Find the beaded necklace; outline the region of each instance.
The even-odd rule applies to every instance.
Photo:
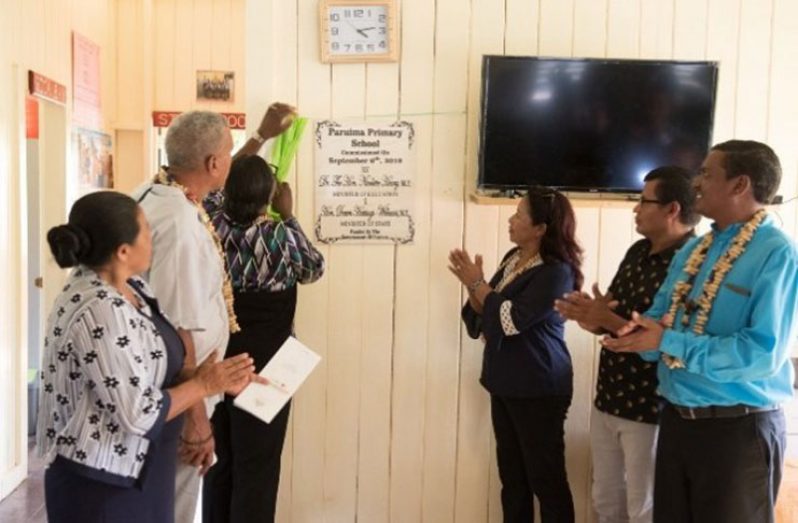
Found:
[[[693,288],[696,278],[702,267],[714,239],[714,231],[707,234],[693,250],[685,265],[683,270],[688,276],[687,280],[678,282],[674,287],[669,310],[663,319],[665,328],[671,328],[680,309],[684,310],[681,319],[681,324],[687,328],[690,324],[691,319],[694,313],[696,317],[692,330],[697,334],[703,334],[713,304],[721,284],[732,268],[736,260],[742,255],[753,236],[767,215],[765,209],[760,209],[744,224],[732,240],[730,246],[716,262],[703,286],[702,294],[694,301],[689,301],[688,297]],[[670,368],[680,368],[684,367],[683,361],[664,354],[663,359]]]
[[[703,334],[712,305],[722,282],[733,266],[734,262],[741,256],[756,231],[766,216],[765,210],[761,209],[754,214],[738,232],[733,239],[730,246],[714,265],[707,280],[704,285],[702,294],[693,302],[689,302],[687,298],[692,289],[714,239],[714,231],[707,234],[693,251],[685,264],[684,271],[689,275],[688,279],[676,284],[672,295],[670,308],[666,317],[667,327],[672,327],[674,319],[679,310],[683,308],[684,312],[681,319],[682,325],[689,326],[692,314],[696,312],[696,320],[692,330],[697,334]]]
[[[224,271],[222,289],[229,320],[229,329],[232,334],[241,331],[234,309],[234,297],[231,279],[228,270],[221,241],[209,216],[201,204],[190,196],[187,188],[178,182],[163,169],[162,169],[154,176],[153,183],[177,188],[181,190],[187,199],[196,206],[200,220],[212,239],[215,248],[223,263]]]

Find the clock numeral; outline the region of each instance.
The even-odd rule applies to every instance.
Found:
[[[349,52],[351,50],[352,46],[351,44],[344,44],[345,50],[347,52]]]
[[[384,23],[386,20],[386,15],[384,14],[380,14],[378,18],[378,21]]]
[[[379,42],[379,47],[383,49],[386,49],[386,42],[384,40]]]
[[[382,26],[383,27],[379,27],[379,34],[383,35],[386,34],[386,27]]]
[[[331,34],[334,35],[338,35],[339,33],[339,28],[337,27],[331,27]]]
[[[357,9],[353,11],[353,16],[356,18],[362,18],[364,15],[364,10],[362,9]]]
[[[334,51],[339,49],[340,47],[339,43],[337,42],[332,42],[331,45],[331,49],[334,50]]]
[[[359,43],[355,45],[355,50],[358,52],[362,52],[363,50],[363,45]]]
[[[367,44],[367,48],[369,52],[371,52],[375,51],[375,45],[373,44]]]
[[[336,22],[340,20],[340,17],[338,13],[331,13],[330,16],[330,20],[334,22]]]
[[[346,9],[342,12],[344,12],[344,17],[346,18],[350,18],[352,13],[351,10],[347,9]]]

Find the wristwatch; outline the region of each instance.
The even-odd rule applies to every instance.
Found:
[[[259,144],[263,144],[266,140],[257,130],[252,134],[251,138],[258,142]]]

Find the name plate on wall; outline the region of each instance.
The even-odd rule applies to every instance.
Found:
[[[347,243],[351,244],[382,243],[409,244],[414,239],[414,182],[415,168],[414,129],[411,123],[403,121],[387,124],[346,124],[325,120],[316,123],[315,134],[316,149],[315,166],[316,207],[315,234],[318,241],[325,243]]]

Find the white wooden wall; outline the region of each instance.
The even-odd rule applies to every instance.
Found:
[[[416,125],[419,161],[416,182],[418,232],[413,246],[323,246],[330,268],[322,281],[301,290],[297,326],[299,336],[325,359],[296,399],[285,453],[279,521],[497,522],[501,513],[487,395],[477,383],[481,362],[481,344],[466,337],[458,318],[463,292],[445,269],[447,250],[460,246],[483,254],[490,271],[509,246],[505,223],[513,208],[472,204],[466,199],[476,180],[481,55],[489,53],[570,57],[603,57],[719,60],[721,64],[714,142],[736,137],[767,141],[780,153],[786,172],[781,192],[788,199],[796,194],[798,119],[798,98],[793,94],[798,75],[798,1],[786,0],[401,0],[402,58],[398,64],[324,65],[318,61],[317,0],[248,0],[246,19],[247,113],[258,115],[271,100],[294,102],[307,117],[373,121],[410,120]],[[566,332],[575,367],[575,395],[566,428],[569,475],[579,521],[592,521],[589,498],[590,455],[588,433],[598,350],[594,338],[571,326]],[[630,204],[576,201],[579,239],[586,251],[586,283],[608,284],[627,246],[635,239]],[[309,231],[313,218],[313,152],[311,139],[300,148],[295,176],[299,218]],[[795,229],[795,203],[779,211],[788,230]]]
[[[483,254],[490,269],[507,248],[506,220],[512,211],[507,207],[473,205],[466,200],[475,183],[481,54],[492,53],[562,56],[697,59],[720,60],[721,70],[714,142],[736,137],[764,140],[774,146],[785,166],[784,199],[795,197],[798,174],[798,98],[793,94],[798,80],[798,0],[401,0],[402,58],[398,64],[329,66],[318,62],[317,0],[0,0],[0,204],[6,217],[0,230],[0,280],[5,291],[0,298],[0,407],[4,413],[20,405],[10,392],[24,336],[21,280],[25,255],[19,230],[20,150],[15,136],[20,124],[10,64],[21,63],[70,86],[69,32],[73,27],[103,45],[103,99],[107,130],[117,130],[118,166],[132,185],[148,176],[145,160],[150,111],[193,109],[195,69],[234,69],[238,77],[235,103],[211,105],[221,111],[246,109],[253,127],[266,105],[276,99],[297,103],[304,116],[372,121],[409,120],[416,124],[419,159],[417,178],[417,242],[401,247],[323,246],[330,270],[321,282],[302,289],[297,326],[301,338],[324,355],[324,361],[296,399],[285,453],[279,519],[284,522],[495,522],[501,519],[487,396],[477,383],[482,348],[464,335],[457,316],[463,293],[444,268],[448,249],[459,245]],[[567,334],[575,369],[575,395],[567,426],[568,467],[580,522],[589,520],[589,451],[587,436],[597,350],[594,338],[570,327]],[[634,233],[629,205],[576,201],[588,285],[597,279],[606,286]],[[313,150],[309,139],[300,148],[295,177],[298,215],[309,231],[313,216]],[[5,415],[0,418],[0,484],[20,459]],[[795,202],[779,211],[787,230],[795,231]]]
[[[243,112],[245,97],[244,0],[153,0],[152,27],[154,49],[153,68],[154,95],[151,109],[161,111],[183,111],[195,109],[205,109],[223,112]],[[229,102],[196,100],[196,70],[214,70],[233,71],[235,75],[235,88],[234,99]]]
[[[25,478],[27,463],[27,393],[25,372],[27,368],[27,285],[30,277],[27,270],[27,235],[24,131],[25,127],[24,104],[27,70],[31,69],[67,86],[66,118],[70,118],[72,89],[71,50],[71,32],[77,31],[101,46],[103,127],[108,133],[111,129],[116,107],[116,39],[113,33],[116,15],[116,0],[0,0],[0,123],[0,250],[3,254],[0,258],[0,323],[0,450],[0,499],[6,495]],[[64,187],[67,172],[47,172],[60,178],[41,181],[51,187]]]

